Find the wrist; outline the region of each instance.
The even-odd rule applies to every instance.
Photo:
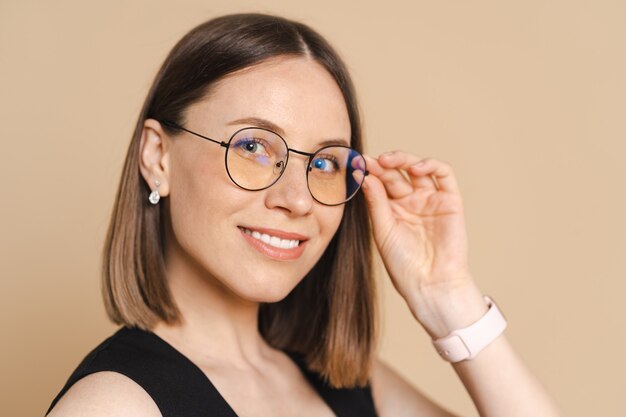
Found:
[[[480,319],[489,310],[481,292],[471,279],[459,284],[449,284],[423,289],[408,301],[410,310],[416,319],[434,340],[448,335],[451,331],[467,327]]]

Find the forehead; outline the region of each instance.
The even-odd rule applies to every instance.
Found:
[[[301,146],[309,147],[320,141],[331,139],[343,139],[350,144],[350,124],[346,106],[341,91],[333,78],[324,67],[315,61],[307,58],[287,58],[281,57],[269,60],[229,75],[213,85],[208,95],[200,102],[190,107],[187,114],[187,123],[191,126],[219,134],[223,137],[231,133],[238,127],[242,127],[251,123],[232,123],[238,120],[255,118],[268,120],[275,125],[286,140],[294,147]]]

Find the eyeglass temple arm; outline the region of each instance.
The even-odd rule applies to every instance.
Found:
[[[223,147],[228,147],[228,144],[222,141],[218,141],[210,138],[189,130],[175,123],[168,120],[163,120],[159,122],[168,127],[175,129],[179,129],[199,137],[204,139],[215,143],[218,144]]]

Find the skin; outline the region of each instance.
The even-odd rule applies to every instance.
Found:
[[[286,355],[268,345],[257,331],[259,302],[274,302],[284,298],[315,264],[339,226],[344,206],[325,207],[313,200],[308,191],[304,171],[305,158],[292,153],[282,178],[269,189],[253,192],[240,189],[228,178],[223,163],[224,149],[187,133],[169,137],[156,120],[146,120],[141,143],[141,173],[152,190],[158,178],[160,195],[169,199],[171,221],[166,230],[166,265],[171,292],[185,319],[177,325],[160,323],[152,330],[199,366],[239,416],[333,416],[332,412]],[[479,319],[488,310],[468,268],[466,233],[460,192],[450,164],[398,151],[367,159],[369,174],[363,188],[371,216],[375,242],[392,282],[421,326],[434,338],[445,336],[453,329],[464,327]],[[279,57],[232,75],[219,82],[209,96],[187,109],[184,127],[218,140],[227,140],[239,126],[228,126],[229,121],[244,117],[264,117],[281,127],[289,147],[309,152],[315,151],[323,139],[350,138],[350,126],[345,105],[338,86],[324,68],[310,59]],[[521,361],[502,334],[473,360],[452,364],[482,416],[560,416],[547,393]],[[128,378],[107,371],[88,376],[75,384],[52,411],[51,416],[98,416],[160,416],[159,411],[146,393]],[[376,410],[381,417],[414,416],[449,417],[454,415],[432,401],[376,357],[370,378]],[[274,228],[308,236],[307,248],[298,260],[274,260],[253,249],[242,237],[237,225]],[[503,384],[514,385],[516,390],[502,391]]]

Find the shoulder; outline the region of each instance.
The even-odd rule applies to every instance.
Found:
[[[453,414],[436,403],[412,385],[393,369],[379,358],[375,356],[372,366],[370,377],[370,383],[372,395],[377,412],[380,417],[392,417],[413,416],[418,415],[426,417],[458,417]]]
[[[147,392],[131,379],[117,372],[104,371],[91,374],[80,379],[67,391],[47,416],[52,417],[103,417],[126,416],[130,415],[138,417],[162,417],[159,409]]]

